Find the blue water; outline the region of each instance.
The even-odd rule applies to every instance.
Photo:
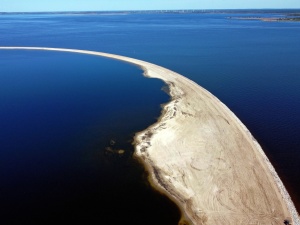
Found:
[[[300,211],[300,137],[300,78],[299,74],[300,68],[300,23],[292,22],[269,22],[228,19],[228,17],[255,16],[274,17],[276,12],[268,13],[264,12],[256,13],[250,12],[246,14],[224,12],[226,13],[190,14],[162,14],[152,13],[148,14],[78,15],[52,15],[40,14],[18,15],[0,15],[0,45],[11,46],[42,46],[84,49],[114,53],[141,59],[161,65],[180,73],[196,82],[210,91],[225,103],[243,122],[262,146],[287,188]],[[65,83],[69,83],[70,73],[78,70],[84,77],[86,73],[83,68],[95,68],[80,65],[82,58],[78,56],[68,55],[71,66],[65,67],[65,58],[56,61],[47,67],[50,75],[58,72],[54,69],[60,70]],[[21,65],[31,58],[27,56],[1,51],[1,63],[18,71],[19,68],[6,61],[10,57],[18,57]],[[72,115],[68,107],[69,114],[62,117],[60,126],[70,127],[69,119],[75,121],[86,118],[103,118],[102,114],[90,116],[91,110],[83,116]],[[15,97],[16,101],[23,105],[29,117],[36,117],[45,113],[41,108],[32,115],[34,107],[27,103]],[[35,76],[31,73],[41,74],[45,67],[41,64],[35,63],[25,75],[33,80],[42,78]],[[128,113],[135,119],[135,111],[144,109],[148,112],[147,104],[141,105],[134,109],[135,103],[124,102],[124,107],[128,109]],[[90,91],[91,96],[100,90],[99,85],[100,81],[86,83],[86,89]],[[75,96],[73,104],[82,109],[86,105],[77,106],[77,99],[83,95],[74,87]],[[163,94],[156,97],[156,106],[159,113],[159,104],[167,100]],[[113,67],[108,65],[104,72],[125,70],[119,65]],[[96,131],[102,133],[98,136],[105,135],[99,124],[92,122]],[[96,58],[85,56],[84,63],[95,63]],[[49,96],[49,102],[42,102],[49,106],[57,104],[51,100],[55,96]],[[38,56],[49,57],[54,53],[34,53]],[[26,79],[24,83],[28,86],[22,87],[32,90],[30,80]],[[138,96],[144,92],[144,88],[133,90]],[[12,99],[0,96],[1,100],[10,104]],[[11,133],[16,131],[8,124],[4,124]],[[66,111],[63,104],[64,99],[59,99],[62,111]],[[48,85],[41,89],[47,97]],[[135,132],[135,122],[130,122],[133,127],[131,132]],[[60,86],[61,90],[69,93],[64,86]],[[103,88],[119,84],[113,82]],[[23,154],[16,162],[22,163]],[[3,76],[8,81],[12,76]],[[50,80],[49,84],[60,84]],[[55,59],[62,54],[55,53]],[[75,132],[83,132],[82,127]],[[125,114],[116,111],[118,116]],[[70,140],[77,139],[69,135]],[[36,122],[35,126],[39,126],[42,117],[40,122]],[[93,135],[86,135],[87,140]],[[130,76],[126,75],[125,83]],[[18,125],[27,122],[19,121]],[[94,89],[90,89],[89,85],[93,85]],[[94,108],[98,100],[94,100]],[[152,80],[144,79],[146,83]],[[49,79],[49,75],[42,80]],[[32,131],[25,135],[32,135]],[[64,131],[60,134],[64,138]],[[147,118],[146,114],[141,120]],[[144,100],[144,95],[139,97]],[[14,91],[10,89],[12,96]],[[79,67],[73,69],[75,65]],[[108,110],[107,114],[113,110]],[[11,106],[13,110],[18,111]]]
[[[18,51],[0,51],[0,147],[0,194],[0,224],[55,224],[59,223],[102,224],[117,224],[121,223],[142,224],[176,224],[180,216],[178,209],[171,201],[152,190],[146,180],[144,169],[131,157],[134,150],[132,144],[134,133],[143,129],[155,122],[160,113],[160,104],[168,101],[168,95],[161,91],[163,84],[160,80],[143,78],[141,69],[128,64],[99,57],[84,55],[53,52]],[[124,154],[119,154],[117,150],[124,150]]]

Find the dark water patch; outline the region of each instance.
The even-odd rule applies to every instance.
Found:
[[[161,111],[160,104],[167,102],[169,97],[161,91],[163,84],[160,80],[143,78],[141,69],[113,60],[92,56],[51,52],[17,51],[0,51],[0,176],[0,204],[1,224],[59,224],[63,223],[80,224],[150,224],[172,225],[178,223],[180,216],[178,208],[169,199],[154,191],[148,183],[144,168],[132,158],[134,150],[132,144],[134,134],[155,122]]]

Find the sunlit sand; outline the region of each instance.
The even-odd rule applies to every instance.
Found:
[[[158,122],[135,136],[136,151],[134,155],[145,164],[150,174],[150,179],[154,187],[174,200],[182,210],[184,216],[181,222],[183,225],[185,220],[192,224],[263,224],[267,225],[274,224],[283,224],[284,220],[288,220],[293,224],[300,224],[299,216],[283,184],[260,146],[247,129],[235,115],[221,102],[217,98],[194,82],[181,75],[162,67],[143,61],[122,56],[99,52],[70,49],[34,47],[0,47],[0,49],[38,50],[59,51],[88,54],[102,56],[120,60],[134,64],[142,68],[145,72],[145,76],[160,79],[168,84],[172,100],[164,106],[162,114]]]

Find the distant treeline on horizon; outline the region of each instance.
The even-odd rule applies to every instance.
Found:
[[[292,16],[300,16],[300,9],[214,9],[204,9],[192,10],[186,9],[188,10],[181,9],[183,10],[134,10],[100,11],[64,11],[42,12],[0,12],[0,15],[7,14],[92,14],[90,15],[97,14],[107,14],[111,13],[118,14],[151,14],[155,13],[160,14],[174,13],[178,14],[187,13],[238,13],[276,13],[295,14]]]

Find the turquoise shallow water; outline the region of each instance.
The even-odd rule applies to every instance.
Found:
[[[266,11],[246,12],[247,14],[227,11],[220,13],[190,14],[163,14],[151,13],[147,14],[81,15],[34,14],[24,15],[0,15],[0,44],[8,46],[40,46],[85,49],[119,54],[152,62],[173,70],[195,81],[221,99],[243,122],[262,146],[291,195],[299,210],[300,194],[299,190],[300,180],[300,154],[299,150],[300,118],[300,79],[299,75],[300,67],[299,61],[300,55],[300,23],[287,22],[273,23],[258,21],[232,20],[227,17],[254,16],[270,16],[283,15],[287,11],[274,12]],[[159,82],[157,89],[148,91],[152,94],[161,93],[153,99],[153,107],[141,96],[139,101],[142,105],[134,109],[135,103],[120,101],[128,110],[125,114],[131,114],[134,121],[123,126],[132,126],[131,134],[153,122],[159,114],[159,104],[167,101],[168,97],[158,90],[163,84]],[[48,68],[39,62],[34,65],[38,75],[46,73],[43,80],[58,69],[63,75],[58,83],[72,79],[74,71],[85,76],[87,72],[82,67],[94,70],[95,66],[87,66],[80,64],[82,57],[70,55],[69,67],[65,66],[65,61],[60,53]],[[105,90],[114,87],[121,89],[129,84],[124,80],[118,83],[106,80],[103,84],[96,76],[90,82],[81,84],[79,77],[77,87],[73,87],[74,99],[70,106],[76,108],[76,103],[83,93],[75,88],[84,86],[88,97],[100,90],[98,84]],[[44,112],[41,108],[32,115],[35,105],[14,97],[7,98],[3,93],[0,97],[4,104],[9,104],[13,98],[27,110],[27,115],[36,118]],[[1,68],[5,70],[9,68],[8,57],[17,57],[17,61],[24,65],[28,57],[19,53],[10,53],[0,51]],[[33,84],[27,79],[23,79],[24,88],[30,90],[34,87],[43,92],[43,96],[48,98],[52,88],[51,98],[55,96],[54,81],[48,80],[49,84],[46,89]],[[91,115],[102,96],[91,101],[92,109],[85,113],[85,117],[97,119],[97,114]],[[108,64],[106,68],[101,68],[108,74],[112,71],[117,72],[125,69],[118,64]],[[43,102],[45,108],[60,105],[62,113],[67,109],[60,98],[58,102]],[[95,137],[106,135],[102,133],[101,122],[93,122],[90,129],[95,129]],[[62,117],[60,125],[67,127],[72,126],[67,122],[73,115],[71,109]],[[129,88],[123,94],[132,91],[139,96],[146,88],[137,89]],[[61,86],[59,90],[66,93],[64,98],[70,100],[72,96],[68,96],[69,87]],[[108,107],[101,116],[112,111],[120,113],[120,109]],[[97,64],[94,57],[86,57],[84,62]],[[6,90],[14,96],[15,85],[13,90],[3,86],[0,92]],[[38,59],[50,56],[43,53],[35,53]],[[7,123],[5,135],[14,132]],[[38,123],[25,135],[29,136],[38,127]],[[31,72],[26,74],[34,80],[41,78],[37,75],[33,76]],[[151,80],[143,78],[150,88],[154,85]],[[141,118],[133,114],[143,109]],[[84,116],[75,116],[74,121],[81,121]],[[146,114],[151,109],[156,107],[156,111],[150,114]],[[87,133],[86,137],[89,141],[94,136]],[[1,79],[10,80],[12,76],[5,76]],[[16,107],[10,106],[12,110],[19,113]],[[144,117],[153,119],[144,123]],[[87,105],[81,104],[79,109],[84,109]],[[26,125],[26,121],[19,121],[18,125],[22,124]],[[16,162],[22,162],[23,154]],[[24,96],[36,95],[31,92]],[[119,123],[127,119],[119,118]],[[73,65],[78,65],[73,72]],[[124,129],[118,126],[113,129]],[[141,75],[141,70],[135,70]],[[108,139],[114,135],[108,134]],[[76,135],[70,139],[76,140]],[[134,124],[143,124],[141,127]],[[64,132],[58,135],[64,136]],[[3,174],[9,176],[8,172]],[[5,125],[6,121],[1,120]]]

